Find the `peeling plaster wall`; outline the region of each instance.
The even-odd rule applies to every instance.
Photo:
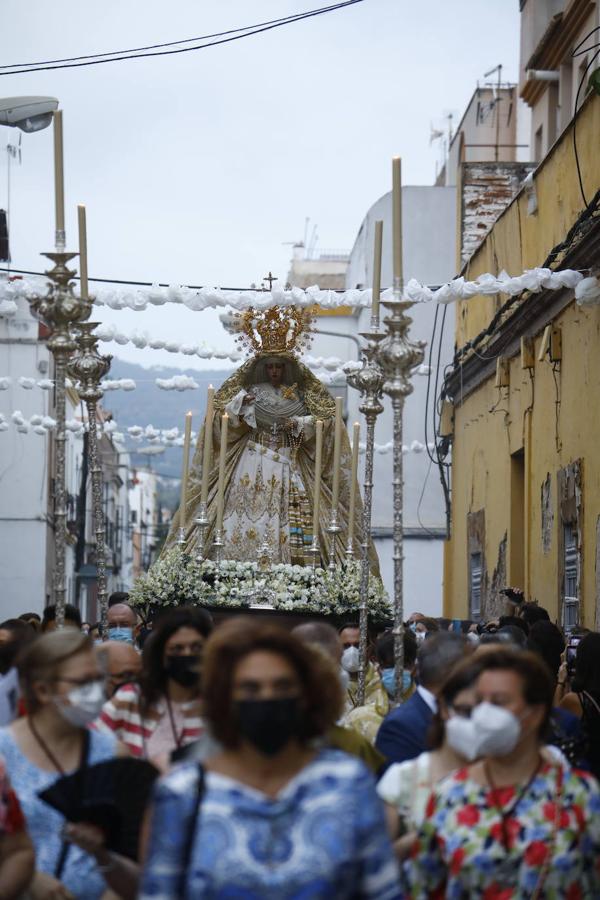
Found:
[[[497,162],[479,162],[475,163],[464,163],[462,167],[461,224],[461,265],[466,263],[485,237],[492,225],[516,195],[520,188],[524,179],[535,166],[531,163]]]
[[[552,481],[550,473],[547,474],[541,488],[541,529],[542,533],[541,537],[543,553],[546,555],[550,552],[552,541],[554,521],[554,511],[552,499]]]
[[[485,613],[484,618],[488,620],[504,614],[506,606],[506,597],[499,592],[507,585],[507,550],[508,536],[506,532],[498,548],[497,561],[496,566],[493,572],[489,588],[485,602]]]

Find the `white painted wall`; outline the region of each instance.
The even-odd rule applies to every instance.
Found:
[[[49,437],[31,433],[22,435],[12,425],[0,435],[0,621],[27,611],[41,612],[45,603],[48,472],[47,461]],[[21,410],[26,420],[35,413],[48,414],[48,393],[36,388],[27,391],[17,384],[18,376],[47,377],[48,353],[44,344],[37,340],[38,324],[30,314],[27,302],[19,299],[17,315],[0,319],[0,375],[12,377],[13,381],[8,390],[0,391],[0,410],[9,421],[12,411]]]
[[[409,453],[404,456],[404,525],[411,535],[405,538],[405,562],[404,566],[406,609],[413,606],[424,612],[440,615],[442,607],[442,532],[445,527],[445,510],[437,467],[430,464],[427,453]],[[456,190],[452,187],[403,187],[403,260],[405,280],[414,277],[428,285],[438,285],[455,276],[455,259]],[[375,220],[380,219],[384,222],[383,245],[382,286],[388,286],[392,283],[391,194],[386,194],[370,207],[360,227],[351,254],[346,279],[346,287],[371,286],[374,231]],[[390,454],[376,454],[372,521],[375,534],[390,535],[393,519],[392,486],[392,458]],[[426,444],[424,419],[427,377],[416,375],[413,379],[414,391],[405,403],[403,444],[410,445],[414,439]],[[316,327],[355,336],[369,327],[370,311],[365,309],[358,317],[319,317]],[[311,352],[317,356],[337,355],[347,359],[357,359],[357,348],[349,336],[342,339],[317,335]],[[424,304],[412,308],[411,338],[427,341],[426,360],[427,364],[435,310],[435,304]],[[389,591],[393,590],[392,540],[389,536],[376,539],[384,582]],[[454,310],[449,306],[446,316],[439,371],[452,359],[454,332]],[[390,400],[385,398],[385,412],[378,419],[375,438],[377,444],[385,444],[392,439],[393,425]],[[364,420],[358,411],[359,395],[351,388],[347,389],[348,425],[360,420],[364,438]],[[436,337],[434,360],[436,364],[438,350]],[[430,426],[428,440],[434,440]]]

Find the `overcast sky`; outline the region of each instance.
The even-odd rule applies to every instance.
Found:
[[[91,276],[242,287],[259,280],[270,269],[285,281],[291,249],[283,243],[303,239],[305,216],[318,225],[320,248],[351,248],[366,211],[390,186],[392,155],[402,155],[405,184],[432,184],[439,148],[429,146],[430,126],[441,127],[448,112],[455,112],[455,125],[483,72],[502,62],[506,79],[517,79],[519,31],[518,0],[365,0],[355,6],[225,45],[196,52],[61,71],[0,77],[0,96],[54,95],[64,110],[67,245],[76,250],[76,203],[88,205],[89,270]],[[1,0],[0,58],[3,65],[128,48],[225,30],[325,5],[317,0],[104,0],[97,4],[77,0]],[[51,129],[22,138],[22,166],[11,166],[11,250],[15,268],[39,269],[41,251],[52,248],[53,232],[52,135]],[[124,331],[138,328],[167,339],[229,344],[214,313],[195,313],[170,305],[139,313],[102,311],[101,320],[117,323]],[[109,345],[112,353],[135,362],[192,365],[194,359]],[[6,155],[0,160],[0,208],[7,203]],[[0,126],[2,147],[18,133]]]

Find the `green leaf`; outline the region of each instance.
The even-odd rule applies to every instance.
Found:
[[[589,83],[589,88],[593,90],[600,95],[600,67],[590,74]]]

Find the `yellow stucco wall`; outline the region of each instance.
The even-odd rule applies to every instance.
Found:
[[[511,275],[519,275],[526,269],[541,265],[553,247],[563,240],[568,231],[583,209],[574,156],[571,123],[534,174],[538,211],[530,216],[527,211],[528,201],[526,192],[522,191],[498,220],[467,266],[464,276],[471,280],[486,272],[499,273],[503,268]],[[587,99],[579,114],[577,124],[577,143],[584,188],[589,202],[600,186],[600,96],[594,94]],[[475,297],[458,305],[456,340],[458,347],[485,328],[493,315],[507,297]]]
[[[485,509],[485,567],[488,587],[498,562],[502,539],[507,536],[505,583],[518,585],[556,617],[559,603],[559,531],[562,527],[558,507],[557,471],[578,459],[583,463],[583,489],[580,593],[583,622],[595,628],[597,599],[596,577],[597,529],[600,511],[600,308],[581,309],[573,303],[553,322],[562,328],[563,360],[555,374],[549,361],[537,361],[542,335],[536,335],[533,382],[518,356],[510,360],[510,388],[499,391],[491,377],[455,408],[452,478],[452,537],[445,549],[445,616],[468,617],[468,514]],[[469,266],[468,277],[503,269],[518,275],[526,268],[542,264],[550,249],[562,240],[583,208],[573,156],[572,132],[568,129],[535,174],[539,212],[527,215],[527,196],[521,194],[501,217]],[[577,123],[579,151],[586,192],[590,200],[600,186],[600,97],[589,97]],[[482,330],[505,298],[475,298],[460,305],[456,333],[458,347]],[[542,539],[542,486],[549,473],[553,523],[544,546]],[[518,493],[519,479],[511,476],[511,455],[523,450],[524,500],[510,494]],[[524,531],[519,535],[519,513],[523,507]],[[561,404],[556,407],[557,385]]]

